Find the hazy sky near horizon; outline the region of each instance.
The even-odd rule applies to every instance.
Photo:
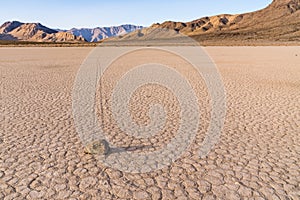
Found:
[[[168,20],[187,22],[202,17],[225,13],[232,14],[254,11],[266,7],[273,0],[241,0],[219,1],[197,0],[108,0],[104,1],[100,0],[81,1],[71,0],[53,0],[49,1],[31,0],[26,1],[22,0],[1,1],[1,7],[0,22],[1,24],[7,21],[17,20],[23,22],[39,22],[49,27],[54,28],[69,29],[74,27],[79,28],[88,28],[102,26],[109,26],[125,24],[133,24],[147,26],[157,22],[161,23]]]

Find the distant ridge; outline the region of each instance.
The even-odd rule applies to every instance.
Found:
[[[89,42],[97,42],[103,39],[109,38],[111,37],[123,35],[134,31],[137,30],[139,30],[143,28],[142,26],[130,25],[131,24],[125,24],[125,25],[106,27],[88,28],[84,28],[78,29],[74,28],[70,30],[66,30],[65,32],[67,32],[77,36],[80,36],[84,38]]]

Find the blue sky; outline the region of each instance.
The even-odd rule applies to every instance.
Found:
[[[40,22],[45,25],[54,28],[70,29],[74,27],[78,28],[87,27],[108,26],[124,24],[132,24],[148,26],[156,22],[162,22],[167,20],[180,21],[184,22],[196,19],[201,17],[225,13],[232,14],[254,11],[263,8],[272,2],[272,0],[235,0],[223,1],[217,0],[213,1],[209,0],[105,0],[107,1],[97,0],[78,1],[74,0],[48,0],[43,1],[39,0],[7,0],[1,2],[0,24],[6,21],[17,20],[24,22]]]

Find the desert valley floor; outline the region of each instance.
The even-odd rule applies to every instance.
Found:
[[[0,199],[204,199],[300,199],[300,102],[300,47],[204,47],[215,62],[223,80],[226,93],[227,108],[225,122],[220,140],[206,158],[199,158],[197,152],[209,120],[208,108],[203,100],[200,106],[204,114],[201,119],[201,127],[194,142],[184,154],[170,166],[158,171],[137,174],[127,173],[106,167],[92,155],[85,153],[82,143],[75,129],[72,113],[72,89],[77,72],[81,64],[93,48],[59,47],[0,48]],[[165,145],[172,136],[172,131],[166,131],[166,135],[147,141],[133,139],[125,135],[117,136],[108,136],[117,146],[136,145],[140,143],[159,146]],[[156,91],[155,96],[161,99],[171,110],[174,104],[167,101],[176,101],[161,89]],[[134,116],[136,120],[147,121],[146,111]],[[143,102],[143,97],[137,93],[133,103]],[[107,83],[119,75],[111,73],[107,79]],[[147,94],[152,88],[146,88],[140,94]],[[108,124],[106,128],[112,133],[114,128]],[[206,93],[198,91],[205,98]],[[189,74],[188,70],[182,73]]]

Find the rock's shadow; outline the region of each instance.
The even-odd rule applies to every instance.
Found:
[[[145,150],[156,148],[156,146],[150,145],[143,145],[139,146],[135,146],[119,147],[110,147],[110,149],[108,153],[106,154],[106,158],[107,157],[112,154],[117,153],[128,152],[132,152],[136,151]]]

